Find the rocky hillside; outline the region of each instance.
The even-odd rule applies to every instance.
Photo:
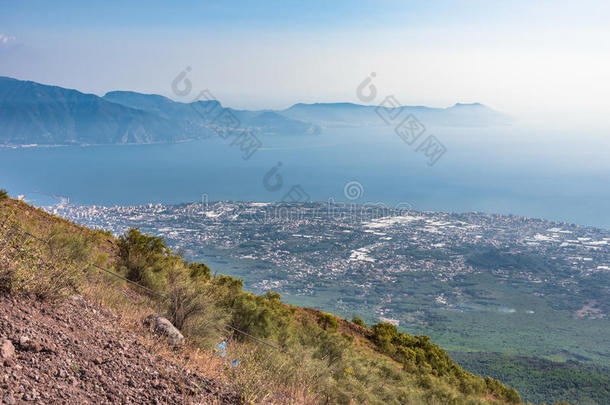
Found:
[[[45,403],[190,403],[339,404],[521,404],[519,393],[495,380],[473,375],[462,368],[426,336],[413,336],[397,330],[393,325],[381,323],[368,327],[358,318],[351,322],[314,309],[304,309],[282,303],[278,294],[271,291],[259,297],[243,291],[241,280],[214,274],[205,264],[187,262],[168,248],[161,239],[142,234],[134,228],[117,240],[108,233],[86,229],[4,196],[0,203],[0,342],[2,350],[0,396],[6,404],[34,401]],[[147,329],[143,323],[151,313],[160,313],[173,323],[186,338],[171,343],[160,331]]]
[[[154,352],[154,341],[145,337],[144,330],[129,331],[121,326],[121,316],[102,307],[92,304],[80,295],[74,295],[60,304],[56,305],[25,297],[0,297],[0,366],[2,377],[0,381],[0,399],[6,404],[14,404],[23,402],[85,404],[148,403],[192,404],[199,403],[222,404],[240,404],[239,395],[214,380],[203,376]]]

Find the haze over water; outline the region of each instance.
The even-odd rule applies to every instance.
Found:
[[[357,203],[384,203],[391,206],[404,202],[414,209],[454,212],[476,211],[537,217],[610,229],[609,188],[610,163],[603,158],[610,141],[602,136],[552,131],[528,130],[512,126],[492,128],[428,128],[447,146],[447,151],[435,165],[429,167],[425,156],[406,144],[389,127],[325,129],[321,135],[297,137],[288,135],[262,137],[263,147],[245,162],[238,149],[220,138],[168,145],[108,146],[9,149],[0,149],[0,169],[3,185],[14,195],[22,194],[36,205],[46,205],[59,202],[47,195],[67,196],[72,203],[88,205],[137,205],[151,202],[176,203],[199,201],[204,193],[209,200],[280,201],[292,186],[300,185],[313,201],[341,201]],[[263,184],[264,176],[281,162],[277,172],[284,182],[278,191],[269,191]],[[355,200],[348,200],[344,194],[344,185],[354,180],[362,185],[363,194]]]

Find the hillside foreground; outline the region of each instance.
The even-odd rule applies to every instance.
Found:
[[[192,371],[182,363],[180,358],[169,358],[156,354],[155,342],[120,326],[120,316],[99,306],[92,304],[80,295],[74,295],[56,306],[33,298],[0,297],[0,335],[14,346],[14,355],[4,359],[1,391],[4,404],[14,404],[18,402],[101,404],[132,403],[184,403],[241,404],[239,395],[222,386],[218,382]]]
[[[350,322],[313,309],[305,309],[284,304],[276,292],[258,296],[243,291],[241,280],[213,274],[205,264],[186,262],[157,238],[133,230],[117,239],[108,233],[86,229],[4,196],[0,204],[0,340],[16,351],[1,363],[0,397],[7,404],[27,401],[75,403],[225,403],[314,404],[318,403],[365,404],[499,404],[522,403],[517,392],[492,379],[475,376],[460,367],[426,336],[413,336],[397,331],[393,325],[381,323],[368,327],[358,318]],[[167,316],[186,337],[185,345],[170,347],[165,338],[142,326],[145,316],[157,312]]]

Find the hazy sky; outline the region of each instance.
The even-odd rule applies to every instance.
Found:
[[[567,122],[587,126],[610,127],[606,122],[610,115],[610,1],[590,1],[342,1],[203,1],[188,3],[153,1],[102,1],[95,3],[79,1],[0,1],[0,74],[78,89],[99,94],[118,89],[171,95],[170,83],[187,65],[192,68],[189,76],[195,89],[209,89],[226,105],[247,108],[284,108],[296,102],[358,101],[355,88],[373,71],[379,95],[371,104],[392,93],[403,104],[445,107],[458,102],[481,102],[506,113],[559,126]]]

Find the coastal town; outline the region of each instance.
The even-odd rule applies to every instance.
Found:
[[[81,206],[64,203],[46,208],[50,212],[87,226],[107,230],[119,236],[132,226],[162,238],[188,259],[205,261],[216,271],[243,278],[247,289],[257,293],[273,290],[296,297],[319,296],[327,291],[332,297],[334,307],[344,311],[373,310],[379,317],[397,324],[405,317],[401,303],[420,298],[432,305],[450,310],[468,310],[477,300],[470,289],[464,287],[467,278],[479,274],[493,277],[495,284],[522,282],[532,287],[532,294],[540,296],[578,296],[584,282],[589,286],[588,280],[610,275],[610,232],[600,229],[530,218],[476,213],[423,212],[377,205],[356,205],[337,203],[256,203],[207,202],[177,205],[148,204],[139,206]],[[578,317],[607,318],[607,293],[601,285],[598,290],[589,292],[588,301],[573,309]],[[437,285],[436,291],[413,289],[413,282],[425,281],[427,286]]]

